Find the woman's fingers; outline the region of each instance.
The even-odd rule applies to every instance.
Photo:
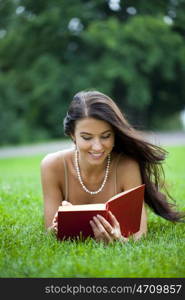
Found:
[[[104,218],[100,215],[97,215],[98,219],[100,220],[107,231],[111,236],[114,239],[119,239],[121,236],[120,226],[117,220],[113,214],[111,212],[111,221],[112,225]]]
[[[50,232],[50,230],[56,233],[54,234],[57,234],[58,230],[58,210],[57,210],[52,221],[52,225],[49,229]],[[63,202],[62,200],[62,205],[66,206],[69,205],[73,205],[69,202],[64,200]]]
[[[124,242],[128,241],[128,239],[123,237],[121,233],[120,226],[117,220],[113,214],[111,212],[110,215],[112,225],[103,217],[100,215],[95,216],[97,217],[93,217],[93,221],[90,222],[91,225],[95,236],[96,240],[102,240],[106,242],[111,242],[115,240],[120,240],[118,241]]]
[[[54,222],[58,222],[58,211],[57,211],[54,216],[53,221]]]
[[[113,230],[113,228],[110,224],[105,218],[100,215],[97,215],[98,220],[101,222],[108,233],[109,233],[110,235]]]
[[[50,227],[50,230],[56,234],[57,234],[58,230],[58,209],[55,214],[53,219],[52,224]]]
[[[91,225],[96,239],[98,240],[102,240],[106,242],[112,242],[115,240],[122,240],[123,242],[124,237],[122,237],[119,224],[115,218],[114,220],[117,225],[117,226],[112,227],[108,221],[103,217],[100,215],[98,215],[92,219],[94,220],[90,222]]]
[[[109,213],[113,227],[116,227],[120,229],[120,227],[119,223],[116,218],[112,213],[110,210]]]
[[[103,240],[101,241],[107,242],[111,242],[111,238],[108,233],[107,233],[105,229],[98,219],[97,217],[93,217],[93,220],[90,221],[90,224],[94,233],[95,239],[98,241]]]
[[[118,237],[118,239],[122,242],[127,242],[129,239],[123,236],[121,233],[120,225],[115,216],[109,211],[109,215],[110,215],[113,226],[114,226],[112,231],[111,234]]]

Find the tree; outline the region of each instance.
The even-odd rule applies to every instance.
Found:
[[[149,129],[158,128],[159,123],[182,110],[184,106],[185,48],[184,32],[185,0],[152,1],[119,1],[115,2],[100,0],[93,1],[73,0],[34,1],[30,0],[9,0],[0,2],[0,108],[3,114],[0,120],[0,143],[17,143],[49,138],[56,138],[62,136],[62,122],[73,95],[81,89],[94,88],[106,93],[113,97],[126,113],[134,125]]]

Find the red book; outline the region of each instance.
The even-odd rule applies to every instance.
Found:
[[[94,236],[90,223],[89,223],[92,218],[98,214],[102,215],[104,218],[110,222],[109,215],[108,211],[111,211],[118,221],[120,225],[122,235],[125,237],[137,232],[140,228],[141,215],[143,202],[144,198],[144,192],[145,186],[144,184],[131,189],[120,193],[116,195],[109,199],[106,203],[102,203],[82,205],[60,206],[58,212],[58,239],[66,239],[71,238],[71,239],[79,237],[83,238],[92,237]]]

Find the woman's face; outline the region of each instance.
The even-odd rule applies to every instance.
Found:
[[[110,124],[104,121],[88,117],[80,120],[76,122],[74,136],[71,137],[76,141],[77,150],[78,148],[80,158],[84,160],[85,159],[88,163],[93,164],[99,164],[103,162],[107,156],[112,150],[114,145],[114,132]]]

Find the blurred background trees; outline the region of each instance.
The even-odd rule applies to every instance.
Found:
[[[86,0],[51,0],[0,0],[0,109],[1,113],[0,124],[0,145],[38,141],[63,137],[63,119],[74,94],[80,90],[89,89],[96,89],[111,96],[118,104],[135,127],[144,130],[181,129],[180,113],[185,107],[185,0],[161,0],[155,1],[135,0]]]

